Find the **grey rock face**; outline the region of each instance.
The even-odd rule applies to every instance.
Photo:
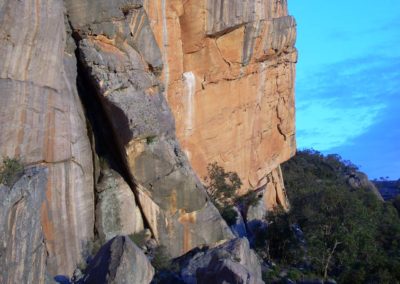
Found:
[[[76,89],[76,62],[65,24],[63,1],[27,1],[0,1],[0,145],[0,159],[6,156],[20,158],[25,165],[41,165],[48,168],[47,184],[40,183],[42,193],[45,197],[41,207],[35,212],[40,220],[47,252],[45,259],[35,262],[45,267],[49,275],[64,274],[71,274],[75,266],[84,257],[86,244],[93,237],[94,215],[93,173],[92,154],[83,111]],[[30,235],[29,230],[21,234]],[[31,221],[29,217],[23,222]]]
[[[87,1],[67,0],[65,1],[70,21],[73,25],[74,29],[79,30],[80,35],[102,35],[110,39],[117,39],[115,45],[121,48],[125,45],[124,41],[138,51],[142,55],[144,60],[155,69],[160,70],[163,64],[161,54],[148,21],[147,16],[143,8],[143,0],[124,0],[102,1]]]
[[[223,33],[236,27],[260,20],[265,19],[270,19],[278,16],[287,10],[287,1],[266,0],[262,1],[254,0],[207,0],[207,10],[209,14],[207,18],[207,26],[206,33],[209,35],[214,35],[219,33]]]
[[[233,0],[229,1],[221,0],[207,0],[207,13],[206,34],[210,36],[218,36],[229,32],[244,25],[245,27],[245,38],[244,42],[242,63],[247,65],[253,55],[254,47],[256,39],[262,37],[265,41],[261,43],[265,54],[270,56],[278,51],[286,50],[289,53],[294,51],[294,43],[296,39],[296,23],[293,17],[289,16],[281,17],[282,13],[287,15],[287,1],[282,1],[268,0],[264,1],[252,0]],[[266,59],[261,57],[257,61],[263,61]]]
[[[352,187],[356,189],[362,188],[366,189],[374,194],[379,200],[383,201],[383,198],[376,186],[370,181],[369,180],[367,175],[361,172],[356,172],[348,174],[347,179],[348,184]]]
[[[230,238],[232,235],[216,209],[208,201],[203,187],[193,171],[175,136],[175,125],[173,116],[163,94],[163,88],[157,76],[161,67],[162,57],[143,8],[137,1],[130,1],[129,9],[124,9],[126,1],[115,1],[116,9],[111,9],[108,17],[103,12],[97,20],[96,13],[103,11],[103,3],[89,12],[94,16],[82,17],[80,9],[86,9],[80,1],[68,0],[67,6],[72,26],[81,38],[79,45],[80,60],[93,82],[99,99],[110,122],[111,139],[117,140],[119,152],[131,177],[136,185],[136,193],[140,196],[138,201],[155,237],[168,248],[172,256],[177,256],[200,244]]]
[[[124,283],[128,284],[146,284],[151,282],[154,274],[154,269],[144,254],[128,237],[122,236],[117,236],[104,245],[89,264],[85,272],[85,276],[81,279],[79,283],[86,284],[96,284],[100,283],[109,284],[120,284]]]
[[[102,241],[102,242],[107,241],[118,235],[130,235],[141,231],[144,229],[143,220],[139,208],[137,207],[134,194],[129,186],[118,173],[110,169],[111,170],[103,170],[100,181],[96,186],[98,200],[96,206],[96,228]]]
[[[261,276],[261,265],[255,253],[250,248],[247,239],[243,238],[231,240],[225,243],[212,248],[196,249],[188,253],[177,260],[181,269],[181,277],[185,283],[191,284],[210,283],[263,283]]]
[[[46,276],[46,269],[45,265],[47,254],[44,237],[42,229],[40,212],[45,200],[45,193],[42,189],[46,187],[48,175],[48,171],[46,167],[34,167],[26,170],[24,175],[16,182],[12,188],[0,185],[0,263],[1,270],[0,275],[0,283],[44,283]]]
[[[235,224],[231,225],[230,227],[234,235],[239,238],[246,237],[247,235],[246,225],[243,219],[243,217],[240,211],[237,207],[233,207],[236,212],[238,217],[237,218]]]
[[[263,199],[256,203],[258,204],[249,207],[247,211],[246,218],[246,219],[248,223],[255,220],[262,220],[266,217],[267,213],[268,212],[264,202],[263,203]],[[258,192],[258,194],[263,195],[265,194],[265,189],[260,192]]]

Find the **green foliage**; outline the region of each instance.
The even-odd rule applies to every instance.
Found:
[[[230,226],[235,224],[238,216],[237,212],[234,210],[233,206],[228,206],[221,209],[220,210],[221,215],[223,218],[227,223]]]
[[[21,177],[24,171],[24,167],[20,160],[17,158],[13,158],[5,157],[3,160],[2,165],[0,168],[0,184],[3,184],[10,187]]]
[[[396,209],[399,215],[400,215],[400,195],[398,195],[392,202],[393,205]]]
[[[101,239],[94,239],[90,241],[89,240],[88,246],[89,254],[93,256],[97,254],[103,244],[102,243],[100,240]]]
[[[302,272],[299,270],[295,268],[291,268],[291,270],[290,268],[287,274],[287,278],[291,279],[289,280],[297,281],[302,280],[303,276],[304,277]]]
[[[206,188],[209,195],[214,204],[220,212],[222,217],[224,218],[228,225],[233,225],[236,221],[238,215],[233,206],[236,200],[235,195],[236,191],[241,187],[242,183],[237,173],[231,172],[225,172],[225,170],[216,163],[208,164],[208,175],[205,179],[207,184]]]
[[[346,174],[356,171],[357,167],[335,155],[324,156],[318,152],[310,150],[298,152],[297,156],[286,163],[282,166],[287,190],[292,209],[288,214],[280,213],[268,217],[270,224],[270,235],[265,236],[269,244],[269,252],[271,257],[285,264],[296,264],[303,259],[305,263],[309,265],[311,271],[324,278],[333,277],[337,279],[342,283],[396,283],[400,281],[400,219],[394,206],[390,203],[384,203],[379,200],[369,191],[362,189],[355,190],[348,185],[345,178]],[[296,241],[290,228],[294,224],[298,224],[302,229],[307,245],[307,254],[302,256],[302,246],[296,246]]]
[[[235,202],[241,204],[245,207],[247,208],[253,206],[257,206],[260,200],[260,198],[255,190],[250,190],[248,193],[242,196],[237,197],[235,200]]]
[[[87,265],[86,261],[83,260],[79,262],[77,266],[78,269],[83,272],[86,270],[87,266]]]
[[[281,208],[268,214],[268,228],[259,228],[255,233],[254,245],[256,250],[261,257],[268,261],[275,260],[279,260],[281,265],[294,265],[300,263],[304,256],[304,252],[292,229],[292,223],[294,222],[289,219],[292,217]]]
[[[280,277],[279,274],[279,267],[275,266],[270,269],[267,270],[262,273],[262,280],[266,283],[274,283],[278,282]]]
[[[223,206],[231,205],[234,201],[234,196],[236,191],[241,187],[242,183],[237,173],[231,172],[227,172],[215,162],[207,166],[208,175],[205,179],[207,184],[206,188],[209,195],[216,205]]]
[[[147,235],[145,230],[142,230],[142,231],[132,234],[131,233],[128,237],[139,247],[143,247],[146,243]]]
[[[101,170],[105,170],[110,168],[110,164],[108,159],[107,158],[103,156],[99,156],[99,165]]]
[[[151,262],[153,266],[156,270],[170,270],[168,271],[174,270],[174,268],[171,260],[171,256],[169,255],[167,250],[165,246],[161,245],[156,248],[155,248],[152,260]]]
[[[146,144],[149,145],[155,142],[156,138],[156,136],[149,136],[147,137],[146,138]]]

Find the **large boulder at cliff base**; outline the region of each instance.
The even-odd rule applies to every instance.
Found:
[[[198,248],[175,260],[180,269],[180,275],[183,282],[188,284],[225,283],[256,284],[263,283],[261,275],[261,266],[258,258],[254,251],[250,249],[249,243],[246,238],[237,238],[213,247]]]
[[[100,179],[96,186],[97,193],[96,214],[96,229],[103,243],[118,235],[128,235],[140,232],[144,229],[144,225],[140,209],[138,208],[134,194],[129,186],[119,174],[113,170],[109,169],[101,171]]]
[[[100,250],[89,264],[85,271],[85,274],[78,283],[83,284],[120,284],[124,283],[135,284],[143,284],[150,283],[154,274],[154,269],[142,251],[126,236],[117,236],[105,244]]]

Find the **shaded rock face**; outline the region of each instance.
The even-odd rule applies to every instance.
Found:
[[[30,222],[34,219],[41,221],[36,231],[44,235],[38,250],[39,254],[45,247],[46,253],[34,261],[34,268],[37,264],[38,273],[32,273],[31,283],[41,283],[44,270],[50,275],[71,273],[76,265],[81,261],[85,251],[87,242],[93,237],[94,215],[93,173],[91,146],[87,135],[85,119],[76,88],[76,61],[73,53],[74,47],[69,37],[64,22],[64,7],[62,1],[28,1],[1,1],[0,6],[0,136],[0,159],[6,156],[20,158],[24,164],[38,169],[47,168],[46,180],[35,185],[31,184],[25,188],[35,187],[36,195],[29,196],[35,200],[28,201],[37,207],[23,222]],[[10,263],[14,256],[6,254],[6,263]],[[22,234],[32,234],[27,226]],[[27,258],[21,254],[21,266]],[[16,237],[15,233],[9,232],[11,239]],[[18,276],[9,274],[10,280]],[[20,253],[25,253],[21,246]]]
[[[237,217],[235,223],[230,226],[230,227],[232,231],[235,236],[240,238],[247,237],[247,233],[246,224],[242,215],[242,213],[236,206],[232,208],[236,211]]]
[[[243,238],[237,238],[212,248],[206,248],[194,250],[179,258],[176,262],[180,268],[180,276],[183,282],[188,284],[213,283],[263,283],[261,276],[261,265],[255,253],[251,250],[247,239]]]
[[[273,170],[266,178],[268,183],[258,191],[259,198],[262,199],[255,205],[249,207],[247,211],[246,218],[247,222],[250,222],[254,220],[263,220],[268,212],[278,208],[278,207],[284,210],[289,210],[289,204],[284,185],[282,173],[280,166],[278,168]]]
[[[218,212],[208,200],[203,187],[193,171],[175,136],[175,128],[174,119],[162,91],[163,87],[158,77],[162,67],[162,56],[148,21],[147,15],[140,1],[114,1],[112,5],[101,3],[93,5],[88,1],[67,0],[66,4],[70,22],[78,43],[79,59],[95,90],[93,99],[99,100],[110,123],[110,138],[115,140],[125,168],[141,207],[144,219],[156,238],[167,247],[172,256],[177,256],[198,245],[223,239],[230,238],[232,234]]]
[[[166,96],[176,119],[177,135],[193,167],[201,178],[207,175],[206,167],[208,163],[217,162],[227,170],[237,172],[244,183],[241,194],[249,188],[260,188],[268,183],[267,175],[295,153],[294,98],[294,90],[295,64],[297,60],[297,52],[294,46],[296,35],[296,23],[292,16],[288,16],[287,1],[265,0],[234,0],[230,1],[218,0],[187,0],[156,1],[144,0],[144,6],[149,16],[152,28],[164,59],[163,79]]]
[[[126,283],[133,284],[141,284],[150,283],[154,274],[154,269],[144,254],[128,237],[122,236],[117,236],[104,245],[89,264],[85,271],[85,274],[78,283],[85,284],[95,284],[99,283],[112,284]]]
[[[135,196],[129,186],[118,173],[110,169],[108,170],[103,170],[100,179],[96,187],[97,192],[98,190],[96,208],[96,228],[102,242],[107,241],[118,235],[129,235],[140,232],[144,229],[144,224],[140,210],[136,204]]]

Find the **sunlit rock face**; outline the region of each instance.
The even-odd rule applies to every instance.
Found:
[[[132,189],[136,195],[144,220],[156,239],[167,248],[171,256],[177,256],[201,244],[214,242],[232,237],[232,234],[214,206],[209,201],[202,184],[192,169],[186,156],[181,149],[175,134],[175,120],[163,92],[164,87],[159,77],[161,70],[166,68],[158,45],[141,1],[129,1],[117,0],[112,2],[104,1],[97,2],[93,1],[67,0],[66,5],[70,22],[78,42],[79,61],[86,76],[92,85],[94,91],[88,95],[90,100],[99,100],[109,123],[108,138],[114,140],[117,152],[127,173],[126,178],[131,181]],[[195,94],[194,74],[187,73],[186,77],[188,92],[192,93],[192,100]],[[188,118],[187,123],[192,123]]]
[[[21,158],[26,171],[14,185],[0,185],[0,283],[50,283],[55,275],[72,275],[74,270],[90,253],[90,243],[97,238],[107,240],[118,234],[130,234],[147,228],[159,244],[166,246],[171,256],[178,256],[198,246],[232,238],[232,233],[206,194],[200,179],[205,176],[207,164],[216,161],[227,170],[237,172],[244,183],[241,194],[251,187],[263,192],[264,205],[256,214],[280,205],[287,208],[279,165],[295,152],[293,84],[297,54],[294,45],[296,33],[294,19],[287,15],[287,3],[283,0],[225,0],[90,0],[40,1],[27,0],[23,1],[0,1],[0,160],[7,156]],[[95,164],[99,130],[103,131],[103,139],[110,141],[107,154],[117,161],[116,171],[99,179]],[[90,114],[103,117],[104,124],[94,125]]]
[[[165,87],[165,95],[176,119],[177,136],[194,169],[201,178],[207,174],[206,169],[207,164],[216,161],[227,170],[236,171],[244,182],[242,193],[249,188],[260,188],[268,183],[267,175],[295,153],[294,92],[295,64],[297,60],[297,52],[294,47],[296,36],[296,23],[292,17],[288,16],[287,1],[267,0],[263,1],[249,0],[226,1],[222,0],[187,0],[158,1],[144,0],[144,6],[149,16],[152,28],[164,59],[163,80]]]

